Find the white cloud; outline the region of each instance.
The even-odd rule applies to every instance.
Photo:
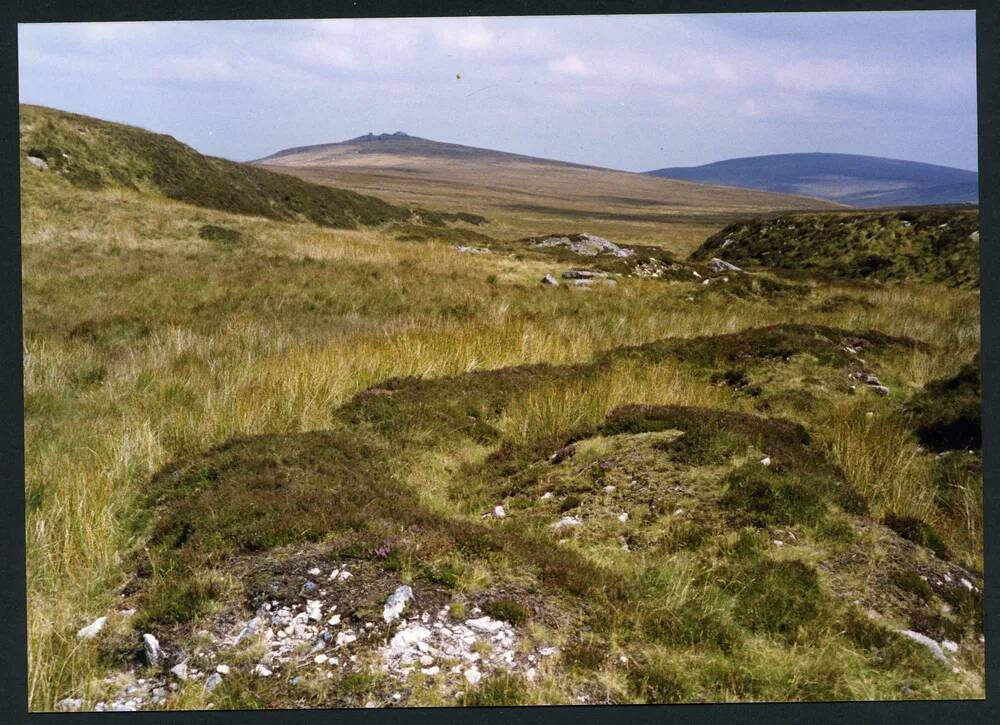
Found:
[[[549,71],[557,75],[563,75],[579,77],[584,77],[593,75],[593,73],[584,61],[575,53],[572,53],[550,61],[548,64]]]

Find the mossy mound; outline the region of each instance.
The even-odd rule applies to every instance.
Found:
[[[967,207],[932,207],[870,212],[792,214],[731,224],[709,238],[691,256],[691,261],[704,261],[716,256],[741,266],[756,266],[854,279],[924,281],[968,288],[978,287],[980,279],[979,256],[978,209]]]

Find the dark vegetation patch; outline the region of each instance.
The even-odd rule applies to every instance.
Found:
[[[217,242],[224,246],[232,246],[242,244],[245,240],[241,232],[225,227],[210,224],[199,227],[199,238]]]
[[[824,479],[803,474],[793,475],[755,462],[743,465],[731,473],[726,480],[726,490],[719,503],[722,507],[735,513],[747,523],[762,527],[778,524],[794,524],[817,525],[826,513],[826,504],[823,495],[830,486]]]
[[[749,329],[732,334],[684,338],[668,338],[638,346],[618,348],[603,354],[607,358],[632,357],[653,363],[665,359],[672,358],[707,367],[717,367],[761,361],[787,361],[795,354],[808,353],[816,357],[819,362],[826,365],[849,367],[858,365],[854,357],[843,348],[849,346],[859,351],[902,350],[928,350],[928,344],[910,338],[890,336],[875,330],[853,332],[821,325],[787,323]]]
[[[852,309],[867,310],[871,310],[875,308],[874,304],[862,297],[838,294],[826,298],[812,307],[818,312],[829,313],[839,312]]]
[[[411,210],[350,191],[309,183],[294,177],[265,170],[258,167],[206,156],[166,135],[157,134],[137,128],[35,106],[21,106],[21,147],[43,154],[51,169],[74,185],[89,189],[116,187],[154,191],[174,200],[232,213],[250,215],[285,221],[307,220],[322,226],[346,228],[410,219]]]
[[[976,288],[980,281],[978,224],[978,209],[973,207],[934,207],[863,212],[799,213],[732,223],[708,239],[691,256],[691,261],[702,261],[719,256],[737,265],[811,271],[836,278],[854,278],[878,280],[910,280],[941,283],[957,287]]]
[[[730,572],[729,582],[740,602],[735,611],[737,619],[751,630],[786,636],[790,639],[795,639],[801,627],[810,623],[820,615],[824,602],[815,570],[801,561],[773,561],[766,558],[734,567]]]
[[[412,210],[415,218],[419,219],[421,223],[432,226],[442,227],[449,223],[462,222],[476,226],[480,226],[488,223],[488,219],[482,215],[465,212],[441,212],[429,210],[422,208],[416,208]]]
[[[693,466],[718,465],[726,462],[734,455],[745,450],[747,443],[739,437],[730,433],[724,429],[714,431],[706,427],[698,427],[691,430],[678,437],[668,441],[659,441],[653,444],[654,449],[663,451],[672,462]]]
[[[902,516],[889,512],[884,516],[883,523],[903,538],[930,549],[941,559],[951,559],[951,554],[947,547],[932,527],[918,518],[909,516]]]
[[[483,606],[483,610],[492,618],[508,622],[513,625],[520,625],[526,622],[530,613],[528,609],[520,604],[510,599],[499,599],[488,602]]]
[[[929,383],[906,404],[906,411],[912,419],[916,435],[921,444],[935,451],[966,449],[980,450],[982,444],[981,421],[981,380],[980,363],[978,353],[973,361],[963,366],[954,376]]]
[[[400,222],[394,224],[388,229],[398,240],[409,242],[419,242],[438,241],[450,244],[485,246],[492,246],[497,242],[493,238],[475,231],[467,229],[441,226],[422,226],[417,224]]]

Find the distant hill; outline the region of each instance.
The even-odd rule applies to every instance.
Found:
[[[978,173],[971,171],[923,163],[858,155],[825,153],[794,153],[730,159],[701,166],[665,168],[646,173],[658,177],[816,197],[852,206],[877,207],[946,204],[978,203]]]
[[[134,127],[38,106],[20,105],[20,147],[23,165],[29,160],[75,185],[87,188],[124,187],[157,193],[174,200],[219,210],[283,220],[305,219],[324,226],[347,228],[410,219],[411,210],[366,195],[311,183],[249,165],[203,155],[173,138]]]
[[[572,231],[589,232],[621,242],[670,246],[685,253],[728,222],[755,214],[791,210],[839,208],[837,204],[823,200],[728,187],[709,186],[426,139],[399,132],[362,136],[345,141],[286,149],[251,163],[312,181],[374,194],[396,204],[453,209],[485,215],[496,222],[495,232],[509,238],[566,232],[568,219],[572,221]]]
[[[261,164],[306,165],[349,164],[354,160],[364,164],[371,163],[374,156],[391,157],[400,161],[407,158],[443,158],[479,162],[507,162],[555,165],[582,168],[596,168],[565,162],[426,139],[398,131],[393,133],[368,134],[344,141],[285,149],[253,162]]]
[[[729,225],[708,239],[690,257],[692,261],[703,261],[718,257],[742,267],[760,267],[835,277],[883,280],[909,280],[940,283],[957,287],[976,288],[980,283],[978,209],[969,207],[918,207],[909,209],[879,210],[832,213],[789,214],[771,218],[754,219]]]

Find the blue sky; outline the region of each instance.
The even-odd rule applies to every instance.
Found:
[[[974,12],[950,12],[680,15],[132,23],[21,25],[19,31],[20,101],[51,106],[169,133],[201,151],[237,160],[251,160],[290,146],[337,141],[371,132],[401,131],[433,139],[635,171],[768,153],[819,151],[869,154],[977,169]]]

